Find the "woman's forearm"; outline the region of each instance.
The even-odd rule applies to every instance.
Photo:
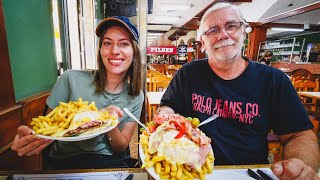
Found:
[[[110,131],[106,133],[106,138],[110,145],[112,150],[115,152],[122,152],[127,149],[127,148],[129,144],[135,128],[136,127],[136,123],[134,122],[129,122],[125,124],[121,132],[118,127],[117,127]]]

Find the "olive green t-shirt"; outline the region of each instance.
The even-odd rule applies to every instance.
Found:
[[[46,102],[48,106],[52,109],[59,105],[60,102],[78,101],[79,97],[86,101],[95,101],[96,106],[99,110],[113,104],[121,109],[127,107],[136,117],[140,118],[144,97],[142,90],[138,96],[132,96],[128,95],[128,85],[126,84],[125,88],[119,93],[113,94],[108,92],[104,92],[99,94],[95,92],[94,76],[97,71],[93,70],[68,70],[63,73],[54,86]],[[55,141],[49,155],[55,158],[64,158],[84,153],[96,153],[108,155],[112,155],[113,153],[104,134],[102,134],[94,138],[81,141],[71,142]],[[120,123],[117,127],[121,130],[125,123],[133,121],[126,113],[123,113],[123,117],[119,118]]]

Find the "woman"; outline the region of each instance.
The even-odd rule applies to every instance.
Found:
[[[97,54],[98,66],[98,70],[68,70],[61,76],[53,88],[46,102],[48,106],[52,109],[59,105],[59,102],[77,101],[80,96],[83,100],[90,101],[95,101],[97,108],[100,109],[106,108],[109,112],[119,117],[120,124],[112,130],[104,134],[94,138],[86,140],[74,142],[69,142],[55,141],[42,139],[32,135],[30,127],[24,126],[18,127],[18,132],[12,146],[12,150],[17,151],[19,156],[28,156],[40,153],[45,148],[49,145],[49,164],[46,165],[48,169],[96,168],[122,167],[126,167],[121,156],[128,146],[136,125],[136,123],[120,110],[126,106],[136,117],[140,117],[144,96],[142,92],[142,68],[141,57],[138,45],[138,32],[135,26],[131,24],[128,18],[116,16],[104,19],[96,28],[96,34],[99,38],[99,50]]]
[[[259,59],[259,62],[263,64],[270,65],[271,62],[270,61],[271,57],[272,59],[273,53],[270,51],[266,51],[263,56]]]

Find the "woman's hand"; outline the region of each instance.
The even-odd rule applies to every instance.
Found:
[[[300,159],[294,158],[293,158],[286,160],[277,162],[277,163],[272,164],[271,168],[273,172],[278,178],[286,180],[287,179],[291,179],[316,180],[320,180],[320,178],[311,167],[307,165],[302,161]]]
[[[17,135],[16,135],[12,145],[11,148],[12,150],[17,152],[18,156],[27,156],[36,155],[40,153],[43,149],[53,142],[53,140],[44,139],[36,136],[32,134],[32,130],[29,127],[25,126],[20,126],[18,129]]]
[[[109,106],[105,108],[109,113],[109,115],[114,116],[118,118],[118,117],[122,117],[123,115],[123,113],[119,107],[112,105]]]

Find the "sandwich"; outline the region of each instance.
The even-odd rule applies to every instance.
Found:
[[[90,134],[94,133],[110,125],[114,121],[111,119],[107,119],[103,118],[102,112],[96,111],[85,111],[75,114],[69,125],[68,129],[63,130],[59,131],[52,135],[52,136],[57,137],[71,137],[83,135]]]
[[[75,114],[75,115],[71,122],[67,131],[63,136],[66,137],[79,136],[81,133],[81,135],[90,134],[100,130],[100,129],[110,125],[112,122],[113,121],[103,120],[103,119],[99,111],[86,111]]]
[[[98,110],[93,100],[89,105],[89,101],[83,101],[81,97],[76,101],[71,101],[67,103],[61,101],[58,106],[53,109],[50,113],[45,116],[40,116],[36,118],[32,118],[31,124],[34,134],[56,137],[71,137],[94,133],[98,131],[103,130],[106,126],[113,125],[117,124],[119,122],[116,116],[112,115],[105,109]]]

